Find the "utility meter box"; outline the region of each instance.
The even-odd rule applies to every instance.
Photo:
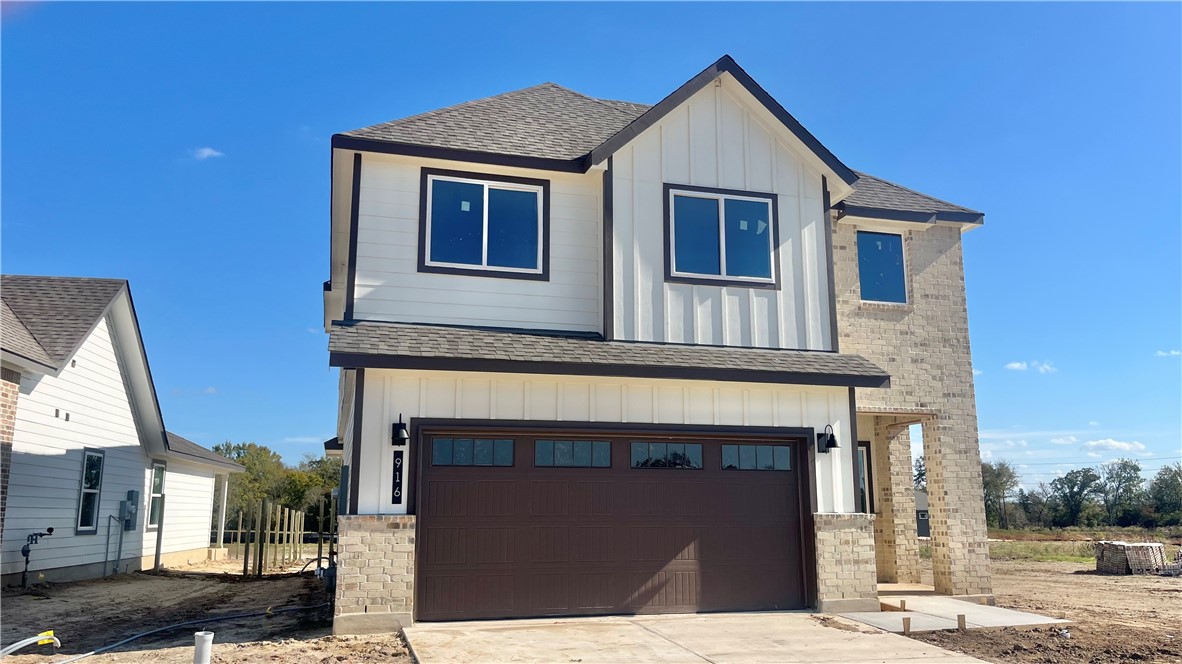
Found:
[[[120,518],[123,523],[123,531],[132,531],[136,530],[140,496],[139,490],[128,490],[126,500],[120,502]]]

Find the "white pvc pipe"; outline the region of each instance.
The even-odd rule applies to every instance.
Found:
[[[214,632],[206,631],[194,632],[195,645],[194,658],[194,664],[210,664],[213,644]]]

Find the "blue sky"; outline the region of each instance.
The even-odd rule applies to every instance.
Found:
[[[334,433],[336,382],[320,326],[322,282],[328,274],[328,175],[330,134],[550,80],[595,96],[653,103],[727,52],[848,165],[987,213],[986,226],[965,237],[965,258],[983,454],[1020,463],[1028,483],[1050,479],[1063,469],[1121,456],[1141,457],[1150,471],[1180,454],[1182,295],[1181,259],[1182,4],[908,4],[592,5],[55,3],[5,6],[2,29],[2,256],[4,272],[129,278],[168,427],[203,444],[253,439],[295,460]]]

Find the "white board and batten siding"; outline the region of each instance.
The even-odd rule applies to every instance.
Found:
[[[54,535],[43,538],[32,549],[30,571],[104,562],[107,553],[107,534],[110,527],[110,558],[116,558],[120,528],[107,515],[119,515],[119,504],[131,489],[140,491],[140,512],[135,531],[124,531],[123,559],[136,558],[154,551],[155,537],[145,536],[152,463],[142,447],[113,343],[109,320],[101,320],[74,357],[72,366],[66,366],[58,376],[23,374],[14,425],[13,445],[2,552],[2,574],[20,573],[24,562],[19,552],[29,533],[54,528]],[[75,534],[84,449],[102,450],[104,458],[97,527],[93,534]],[[179,521],[195,521],[198,511],[204,510],[200,538],[177,535],[176,543],[191,548],[206,547],[211,509],[208,500],[192,502],[190,496],[174,501]],[[191,480],[177,467],[178,476],[166,480],[166,491],[190,494]]]
[[[391,424],[400,418],[427,418],[585,423],[598,422],[682,425],[776,427],[811,427],[818,431],[831,423],[840,441],[850,440],[848,390],[844,388],[700,381],[468,373],[369,369],[365,373],[358,514],[405,514],[406,501],[399,505],[392,502],[393,448],[389,442]],[[829,453],[816,455],[812,478],[816,511],[853,511],[852,444]],[[408,449],[404,472],[413,472],[415,462]],[[404,473],[403,487],[409,486]]]
[[[601,205],[602,177],[600,173],[574,174],[500,167],[370,153],[363,154],[359,199],[354,317],[358,320],[370,320],[589,332],[601,331]],[[550,272],[548,281],[422,273],[418,271],[419,217],[421,169],[425,167],[550,180]]]
[[[728,74],[721,77],[719,85],[708,85],[612,156],[614,337],[621,340],[820,350],[831,349],[822,177],[787,140],[784,128]],[[781,281],[780,290],[665,283],[664,183],[777,194],[779,227],[778,267]]]

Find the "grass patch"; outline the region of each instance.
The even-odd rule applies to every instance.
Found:
[[[990,558],[998,560],[1017,560],[1039,562],[1060,562],[1089,563],[1095,561],[1094,548],[1090,542],[1078,541],[1003,541],[990,543]]]
[[[1080,541],[1121,540],[1131,542],[1149,542],[1182,543],[1182,528],[1174,527],[1151,529],[1136,527],[1120,528],[1116,527],[1086,528],[1071,527],[1065,528],[1000,529],[989,528],[989,538],[994,539],[1028,541]]]

